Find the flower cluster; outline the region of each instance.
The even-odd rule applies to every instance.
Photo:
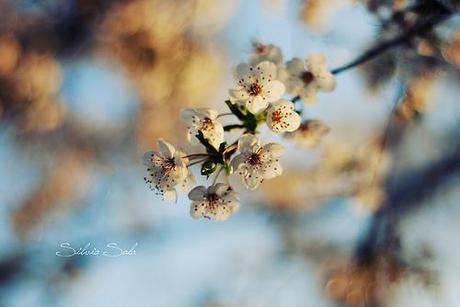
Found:
[[[164,140],[158,141],[158,150],[147,152],[144,156],[144,163],[147,167],[148,174],[144,179],[151,188],[166,201],[173,201],[177,199],[177,193],[189,190],[188,197],[192,201],[190,213],[193,218],[205,218],[222,221],[239,209],[239,197],[228,182],[228,177],[232,175],[240,177],[243,185],[250,190],[258,188],[264,181],[281,175],[283,170],[280,159],[285,150],[281,144],[273,143],[262,143],[257,135],[264,124],[275,133],[281,133],[286,136],[293,135],[300,127],[302,131],[293,138],[302,144],[302,136],[306,136],[311,143],[312,133],[315,139],[313,143],[317,144],[319,140],[328,130],[325,126],[311,124],[321,122],[310,119],[302,122],[303,101],[307,103],[314,100],[318,91],[332,91],[336,85],[334,75],[327,69],[324,57],[317,54],[310,55],[304,60],[295,58],[284,64],[280,47],[255,42],[249,62],[238,65],[235,71],[236,86],[229,90],[229,96],[225,103],[231,113],[220,114],[215,110],[207,108],[183,109],[181,119],[188,125],[187,140],[194,145],[201,145],[202,151],[195,153],[185,153]],[[195,180],[191,170],[193,165],[200,165],[201,169],[200,173],[208,179],[214,175],[213,183],[208,187],[200,186],[190,189]],[[218,119],[225,115],[232,115],[238,123],[223,125]],[[228,142],[229,136],[225,133],[237,130],[242,133],[234,142]],[[217,182],[223,171],[226,183]]]

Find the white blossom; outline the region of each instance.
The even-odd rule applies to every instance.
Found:
[[[163,200],[170,202],[176,200],[177,196],[177,191],[186,191],[194,181],[193,176],[187,166],[189,160],[185,157],[185,153],[176,149],[173,145],[161,139],[158,142],[158,152],[150,151],[144,154],[143,161],[147,167],[148,177],[143,178],[150,186],[152,190],[156,191],[157,195],[162,196]]]
[[[228,184],[218,183],[207,188],[203,186],[198,186],[191,190],[188,195],[189,199],[193,201],[190,208],[190,214],[194,219],[203,218],[203,217],[219,221],[226,220],[228,217],[239,209],[239,202],[236,191],[235,193]]]
[[[224,129],[222,124],[217,120],[218,112],[215,110],[207,108],[196,108],[198,109],[187,108],[182,111],[182,119],[186,122],[188,126],[187,137],[188,141],[194,143],[198,143],[197,137],[194,137],[198,134],[198,130],[202,132],[204,137],[208,140],[211,145],[218,149],[220,144],[224,141]]]
[[[256,136],[248,134],[245,134],[238,139],[238,146],[239,154],[232,159],[231,163],[232,169],[241,177],[243,182],[246,187],[252,190],[258,187],[259,184],[263,182],[264,179],[269,179],[278,176],[282,173],[282,167],[279,162],[279,157],[284,153],[284,148],[282,145],[274,143],[269,143],[262,146]]]
[[[266,109],[269,103],[276,101],[284,94],[285,89],[284,84],[276,79],[277,75],[277,69],[276,65],[268,61],[263,61],[254,67],[247,64],[239,64],[236,70],[236,79],[238,83],[238,87],[229,91],[231,97],[233,101],[244,104],[251,113],[257,113]]]
[[[294,110],[294,103],[287,100],[282,99],[271,104],[267,111],[267,115],[266,120],[267,125],[272,131],[277,132],[291,132],[296,130],[300,126],[301,118],[299,114]]]
[[[249,63],[254,66],[264,61],[269,61],[279,66],[282,62],[282,53],[280,48],[272,44],[264,44],[256,41],[253,45],[253,49],[251,54]]]
[[[334,75],[328,70],[324,56],[320,54],[312,54],[304,61],[298,58],[295,58],[286,63],[286,70],[282,78],[286,86],[286,91],[290,94],[295,95],[299,95],[303,102],[315,102],[317,93],[318,91],[329,92],[334,90],[336,86],[336,81]]]
[[[298,143],[299,147],[308,149],[317,147],[324,136],[329,133],[330,129],[325,123],[319,120],[308,120],[303,122],[297,130],[293,132],[288,134],[287,136],[293,139]]]

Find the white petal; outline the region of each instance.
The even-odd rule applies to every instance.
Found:
[[[232,98],[237,101],[243,101],[249,98],[249,94],[247,92],[245,88],[241,87],[238,88],[229,90],[229,93]]]
[[[244,164],[246,157],[244,154],[239,154],[232,159],[231,164],[232,172],[236,172],[240,169],[243,164],[244,166]]]
[[[191,218],[197,219],[201,218],[205,216],[207,211],[207,201],[203,201],[193,201],[190,208],[190,215],[193,217]]]
[[[316,102],[317,98],[318,85],[317,84],[315,81],[312,81],[308,86],[304,87],[299,91],[299,95],[302,101],[306,103],[312,103]]]
[[[224,141],[224,131],[223,127],[220,123],[216,122],[211,130],[202,131],[205,138],[208,139],[211,145],[218,149],[220,144]]]
[[[277,73],[277,80],[278,80],[284,83],[290,76],[290,74],[286,67],[282,66],[278,66]]]
[[[221,196],[224,202],[239,202],[239,198],[237,193],[230,187],[228,187],[228,188],[225,192],[224,190],[224,194]]]
[[[174,146],[168,142],[163,139],[160,139],[158,142],[158,147],[160,155],[165,158],[173,158],[176,150]]]
[[[276,65],[273,63],[268,61],[264,61],[260,63],[254,68],[254,70],[256,74],[256,78],[263,84],[264,82],[268,82],[276,79],[277,69]]]
[[[262,149],[262,151],[264,155],[268,155],[273,158],[278,158],[282,156],[285,151],[285,147],[280,144],[274,143],[269,143],[265,145],[264,145]]]
[[[197,201],[202,201],[206,199],[207,191],[206,187],[202,186],[198,186],[194,188],[189,192],[188,197],[190,200]]]
[[[221,196],[230,188],[229,185],[222,183],[218,183],[209,187],[208,188],[208,194],[214,194],[214,193],[218,195],[219,196]]]
[[[245,63],[241,63],[243,64],[239,64],[236,68],[235,78],[239,85],[244,85],[248,83],[252,83],[252,81],[254,78],[254,74],[251,68],[253,68],[251,66]]]
[[[269,45],[269,50],[266,56],[267,59],[275,64],[280,64],[282,61],[282,52],[280,48],[276,46],[273,45]]]
[[[186,122],[187,123],[191,124],[192,121],[194,117],[196,117],[198,114],[197,110],[192,108],[186,108],[181,110],[181,116],[182,120]]]
[[[188,158],[182,158],[187,155],[184,152],[180,151],[176,151],[175,155],[174,156],[174,161],[177,169],[179,169],[187,171],[187,168]],[[184,176],[185,178],[185,173]]]
[[[186,137],[187,141],[190,143],[194,144],[198,141],[195,136],[197,134],[197,130],[195,128],[191,127],[188,130],[187,128]]]
[[[334,76],[330,73],[326,71],[322,73],[316,76],[315,75],[315,80],[322,91],[329,92],[335,90],[336,86],[336,80]]]
[[[223,221],[228,219],[232,213],[236,212],[239,208],[239,204],[235,202],[235,203],[232,202],[230,203],[220,205],[212,212],[210,212],[210,216],[209,217],[217,221]]]
[[[293,58],[293,59],[289,61],[286,63],[286,67],[289,73],[294,76],[298,77],[302,73],[305,71],[305,65],[304,61],[298,58]]]
[[[187,173],[188,173],[185,177],[181,182],[177,182],[176,189],[180,192],[185,192],[189,190],[194,183],[195,181],[195,179],[192,172],[190,172],[187,168]]]
[[[326,61],[325,57],[321,54],[317,53],[312,53],[314,54],[309,55],[306,60],[306,64],[307,70],[313,73],[314,74],[319,71],[322,70],[327,69],[326,65]]]
[[[242,153],[251,153],[255,151],[260,147],[260,143],[258,138],[254,135],[250,134],[243,134],[238,140],[238,150]]]
[[[251,97],[247,100],[245,105],[248,111],[254,114],[258,113],[266,109],[269,101],[260,96],[253,96],[255,97]]]
[[[287,127],[286,132],[292,132],[298,129],[301,123],[301,119],[300,115],[296,112],[293,112],[292,114],[288,116],[287,120],[288,124],[288,129]]]
[[[167,202],[175,202],[177,199],[177,194],[175,190],[173,189],[169,190],[165,190],[162,195],[164,201]]]
[[[219,113],[219,112],[213,109],[209,108],[198,108],[197,110],[199,113],[201,118],[208,118],[212,120],[215,120],[217,117]]]
[[[265,97],[266,101],[269,102],[273,102],[281,98],[285,91],[285,87],[283,83],[277,80],[275,80],[268,82],[263,88],[263,97]]]
[[[290,101],[285,99],[281,99],[272,103],[272,107],[269,109],[285,106],[292,110],[294,109],[295,105]]]
[[[266,166],[264,176],[265,179],[270,179],[278,176],[282,174],[283,170],[283,169],[280,163],[276,162],[273,162]]]
[[[282,56],[281,49],[278,47],[274,45],[270,44],[271,45],[266,45],[258,43],[257,42],[254,46],[253,54],[251,56],[250,61],[251,65],[256,65],[264,61],[268,61],[272,62],[276,64],[280,64],[282,61]],[[265,48],[261,51],[256,49],[260,47],[261,47]]]
[[[152,157],[156,154],[152,151],[145,152],[142,158],[143,164],[146,166],[151,166],[153,165],[152,161]]]
[[[263,181],[263,176],[260,172],[254,171],[250,171],[244,175],[243,178],[243,182],[247,189],[253,190],[257,188]]]
[[[291,76],[290,78],[285,81],[284,80],[284,84],[286,89],[286,93],[293,95],[298,95],[300,90],[304,87],[305,84],[304,83],[298,76]]]

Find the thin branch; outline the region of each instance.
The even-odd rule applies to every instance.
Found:
[[[205,159],[199,160],[191,163],[187,165],[187,167],[191,167],[191,166],[207,161],[205,160],[209,160],[207,158]]]
[[[228,113],[222,113],[217,115],[217,119],[218,118],[226,116],[234,115],[234,114],[230,112]]]
[[[371,60],[382,54],[387,51],[393,48],[403,44],[409,41],[416,36],[422,35],[432,30],[435,26],[449,18],[452,14],[452,12],[445,9],[440,13],[431,17],[428,17],[412,28],[406,32],[399,35],[394,38],[387,40],[382,42],[365,52],[357,58],[351,62],[341,67],[336,68],[331,71],[332,74],[338,74],[342,72],[355,67]]]
[[[232,125],[228,125],[224,126],[224,131],[229,131],[237,129],[243,129],[246,127],[242,124],[230,124]]]
[[[191,154],[184,156],[180,157],[183,158],[188,158],[193,159],[201,157],[208,157],[211,155],[204,153],[198,153],[196,154]]]

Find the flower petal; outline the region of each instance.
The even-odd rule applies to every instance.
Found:
[[[252,83],[252,81],[255,77],[253,72],[253,68],[249,65],[245,63],[241,63],[243,64],[240,64],[236,67],[235,78],[239,85],[243,86],[249,83]]]
[[[299,92],[299,95],[302,101],[306,103],[315,103],[317,99],[317,95],[318,87],[317,83],[314,81],[304,88],[303,86]]]
[[[208,139],[210,144],[217,149],[218,149],[220,144],[224,141],[224,130],[223,126],[219,122],[215,122],[211,129],[207,130],[202,130],[202,132],[205,138]]]
[[[177,194],[175,190],[173,189],[169,190],[165,190],[162,194],[163,200],[166,202],[175,202],[177,199]]]
[[[335,90],[336,86],[336,81],[335,76],[328,72],[329,71],[325,71],[315,77],[315,80],[322,91],[329,92]]]
[[[242,153],[251,153],[257,150],[260,146],[259,140],[255,135],[249,134],[243,134],[238,140],[238,150]]]
[[[239,204],[236,202],[228,202],[230,203],[225,203],[220,205],[214,210],[209,212],[210,216],[209,217],[217,221],[223,221],[229,218],[229,216],[235,212],[239,209]]]
[[[290,74],[297,77],[302,74],[305,70],[305,62],[299,58],[293,58],[293,59],[287,62],[286,64],[286,68]]]
[[[153,165],[152,158],[153,158],[155,154],[153,151],[149,151],[145,153],[144,154],[142,158],[143,164],[148,167]]]
[[[266,179],[270,179],[278,176],[282,174],[283,170],[282,166],[281,165],[279,162],[274,162],[269,164],[265,167],[264,178]]]
[[[176,150],[174,146],[168,142],[163,139],[160,139],[158,142],[158,147],[160,155],[165,158],[173,158]]]
[[[194,117],[198,116],[198,113],[196,109],[190,108],[184,108],[186,109],[182,109],[181,113],[181,117],[183,121],[189,124],[191,124],[194,118]]]
[[[198,108],[197,110],[201,113],[199,114],[203,116],[202,117],[206,118],[206,117],[212,120],[215,120],[217,117],[219,113],[218,111],[211,108]]]
[[[268,143],[263,146],[262,149],[264,156],[267,155],[268,155],[276,159],[277,158],[281,157],[285,151],[285,147],[280,144],[274,143]]]
[[[268,61],[264,61],[260,63],[254,68],[254,69],[256,76],[257,79],[263,84],[264,82],[268,82],[276,79],[277,69],[276,65],[273,63]]]
[[[229,185],[222,183],[218,183],[214,185],[208,187],[208,194],[214,194],[214,193],[218,195],[219,196],[221,196],[230,188]]]
[[[301,123],[301,119],[300,115],[296,112],[293,112],[290,116],[289,114],[287,120],[288,124],[288,128],[284,131],[288,132],[292,132],[298,129]]]
[[[266,101],[269,102],[273,102],[281,98],[281,97],[285,92],[285,85],[281,82],[277,80],[275,80],[268,82],[263,88],[263,97],[265,97]]]
[[[243,178],[243,182],[247,189],[254,190],[262,183],[264,179],[263,174],[257,171],[251,170],[247,172]]]
[[[239,154],[232,159],[230,164],[232,169],[232,172],[237,172],[244,164],[246,157],[246,155],[244,154]]]
[[[239,101],[243,101],[248,99],[249,98],[249,94],[247,92],[245,88],[241,87],[238,88],[229,90],[229,94],[234,100]]]
[[[207,201],[203,200],[204,201],[193,201],[190,208],[190,215],[193,217],[191,218],[197,219],[201,218],[205,216],[207,211]]]
[[[308,56],[306,60],[306,69],[314,74],[316,74],[318,71],[327,70],[325,57],[321,54],[317,53],[313,53]]]
[[[276,108],[285,106],[286,107],[292,110],[293,110],[295,105],[290,101],[285,99],[281,99],[272,103],[271,109],[272,108]]]
[[[188,197],[190,200],[197,201],[202,201],[206,199],[207,191],[206,187],[202,186],[198,186],[194,188],[189,192]]]
[[[185,192],[189,190],[194,183],[195,181],[195,179],[192,172],[190,172],[187,168],[187,174],[184,179],[180,182],[177,183],[176,188],[179,192]]]
[[[255,97],[251,97],[247,100],[245,105],[248,111],[254,114],[258,113],[266,109],[268,105],[268,103],[267,99],[263,99],[266,97],[257,96],[253,96]]]

